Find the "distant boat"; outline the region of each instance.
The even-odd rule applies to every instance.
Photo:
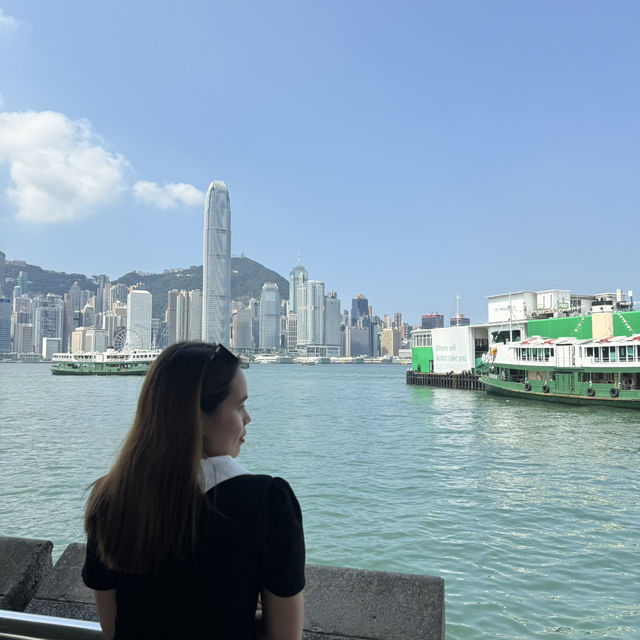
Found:
[[[152,363],[160,354],[161,350],[142,350],[116,351],[111,349],[104,352],[70,353],[63,353],[53,354],[52,359],[51,374],[56,375],[73,375],[77,376],[90,375],[145,375]]]

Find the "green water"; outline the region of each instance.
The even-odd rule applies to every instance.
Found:
[[[247,371],[251,422],[239,461],[252,471],[279,474],[290,481],[303,507],[309,563],[438,575],[445,579],[448,640],[485,638],[604,639],[640,639],[640,414],[633,412],[511,401],[476,392],[407,387],[403,368],[395,365],[255,365]],[[81,521],[85,487],[107,468],[131,420],[141,379],[52,377],[46,364],[0,364],[0,534],[52,539],[56,558],[68,543],[83,540]]]

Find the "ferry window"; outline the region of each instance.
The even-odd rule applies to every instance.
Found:
[[[639,345],[637,346],[636,347],[636,358],[640,358],[640,345]]]
[[[609,347],[610,356],[610,360],[611,362],[615,362],[616,360],[616,348],[614,347]]]
[[[618,348],[619,354],[619,360],[622,361],[626,361],[626,350],[624,346]]]
[[[587,347],[586,349],[587,357],[591,358],[592,356],[593,358],[593,347]]]
[[[549,348],[545,348],[544,351],[544,359],[546,363],[549,360],[550,350]]]
[[[633,346],[627,346],[626,348],[627,352],[627,356],[629,360],[633,360],[634,355],[633,352]]]
[[[598,363],[599,361],[600,363],[600,347],[594,347],[594,362]]]
[[[603,347],[602,349],[601,347],[602,355],[602,361],[604,362],[608,362],[609,360],[609,348],[607,347]]]
[[[554,357],[554,350],[552,347],[550,350],[550,356],[553,357]]]

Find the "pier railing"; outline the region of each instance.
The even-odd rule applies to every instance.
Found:
[[[406,383],[410,385],[423,386],[439,387],[455,389],[476,390],[484,391],[484,384],[479,380],[479,376],[469,372],[457,373],[444,373],[422,372],[411,370],[407,370],[406,377]]]

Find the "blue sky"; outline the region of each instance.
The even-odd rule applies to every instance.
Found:
[[[565,288],[584,293],[638,288],[640,253],[635,246],[640,209],[640,3],[630,2],[552,1],[350,2],[115,2],[0,0],[0,247],[10,259],[22,259],[52,269],[118,277],[131,270],[151,271],[202,264],[203,195],[212,179],[224,180],[230,189],[233,249],[287,276],[300,251],[310,276],[337,291],[344,309],[356,293],[365,293],[377,314],[400,312],[412,324],[430,310],[452,315],[459,286],[462,311],[477,323],[486,320],[486,296],[511,290]]]

